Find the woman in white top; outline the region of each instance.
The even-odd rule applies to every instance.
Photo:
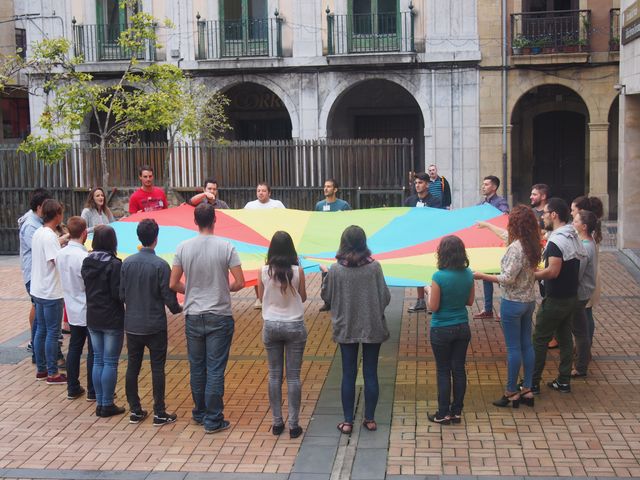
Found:
[[[303,430],[298,424],[301,399],[301,384],[300,375],[303,356],[307,338],[307,333],[303,318],[304,310],[303,303],[306,299],[304,270],[299,265],[298,257],[291,237],[287,232],[279,231],[273,235],[267,255],[267,261],[258,278],[258,295],[262,302],[262,313],[264,321],[263,332],[263,339],[268,358],[269,378],[268,387],[269,399],[273,417],[272,433],[279,436],[284,430],[284,423],[282,413],[282,386],[284,365],[286,360],[286,372],[288,392],[289,427],[290,438],[298,438]]]
[[[93,233],[95,226],[104,224],[107,225],[115,221],[114,216],[106,204],[106,198],[104,190],[100,187],[96,187],[91,190],[85,203],[85,207],[81,213],[81,217],[86,221],[88,233]]]

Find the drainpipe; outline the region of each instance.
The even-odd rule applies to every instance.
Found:
[[[502,0],[502,86],[502,171],[503,197],[508,198],[508,175],[507,152],[507,124],[508,120],[507,103],[508,86],[507,85],[508,61],[507,28],[507,0]]]

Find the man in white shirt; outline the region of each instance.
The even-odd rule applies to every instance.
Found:
[[[271,190],[270,186],[265,182],[261,182],[257,185],[256,192],[257,199],[249,202],[245,205],[244,209],[259,209],[282,208],[286,208],[282,202],[270,198]]]
[[[245,205],[244,209],[257,209],[286,208],[282,202],[270,198],[271,190],[270,186],[266,182],[262,182],[257,185],[256,193],[257,199],[249,202]],[[262,308],[261,301],[258,295],[257,285],[255,288],[256,300],[252,308],[260,310]]]
[[[194,209],[195,222],[198,226],[200,234],[196,237],[180,243],[177,248],[170,277],[170,288],[178,293],[184,294],[185,330],[190,371],[190,382],[194,406],[192,413],[194,421],[204,426],[205,433],[211,434],[230,428],[230,422],[223,417],[224,376],[234,330],[230,293],[243,289],[245,281],[239,256],[231,243],[214,235],[215,208],[207,203],[202,203]],[[229,282],[229,272],[234,280]],[[184,273],[185,283],[181,280]]]
[[[62,284],[64,298],[71,334],[67,357],[67,398],[71,400],[82,397],[86,392],[79,382],[80,362],[86,339],[88,347],[87,364],[87,400],[93,402],[96,398],[92,380],[93,351],[86,324],[86,304],[85,285],[81,273],[82,264],[88,253],[84,245],[87,238],[87,223],[82,217],[74,216],[67,221],[70,239],[66,247],[59,251],[56,258],[56,265]]]
[[[31,293],[36,306],[36,329],[34,339],[34,348],[37,369],[36,380],[46,380],[48,385],[66,385],[67,380],[65,374],[59,374],[57,362],[58,352],[58,341],[63,310],[63,294],[60,278],[56,269],[56,257],[61,248],[55,229],[63,220],[63,207],[57,200],[49,199],[42,204],[42,212],[43,226],[34,233],[32,243]]]

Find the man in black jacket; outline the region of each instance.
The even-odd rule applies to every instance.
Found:
[[[169,289],[170,268],[166,261],[156,255],[154,249],[157,244],[159,228],[154,219],[145,219],[140,222],[137,228],[137,235],[143,246],[139,252],[125,259],[121,270],[120,296],[126,307],[124,325],[127,338],[128,360],[126,376],[126,393],[131,412],[130,423],[137,424],[146,418],[147,412],[142,409],[138,392],[138,377],[140,372],[145,346],[149,351],[151,366],[154,403],[154,426],[161,426],[175,421],[178,415],[166,412],[164,399],[165,393],[165,368],[167,349],[167,322],[165,304],[173,314],[183,311],[177,300],[176,293]]]

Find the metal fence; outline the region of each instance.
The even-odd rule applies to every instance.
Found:
[[[198,19],[197,23],[198,41],[197,56],[198,60],[225,58],[250,57],[257,56],[282,57],[282,30],[283,18],[255,18],[244,20],[205,21]]]
[[[135,52],[120,45],[120,37],[121,33],[131,27],[131,25],[121,24],[76,24],[75,19],[73,22],[73,35],[74,51],[75,55],[83,58],[87,63],[106,61],[130,60],[133,56],[137,59],[151,61],[155,60],[155,48],[147,40],[145,48]]]
[[[402,205],[408,171],[413,167],[413,142],[406,139],[374,139],[360,140],[339,140],[234,142],[223,145],[177,144],[169,153],[169,170],[165,172],[165,158],[168,146],[163,143],[120,146],[112,146],[107,149],[107,162],[111,187],[131,189],[139,187],[138,168],[146,164],[153,166],[156,184],[162,185],[167,178],[170,186],[184,200],[201,189],[206,178],[215,177],[219,183],[220,197],[233,208],[242,208],[247,201],[254,199],[257,182],[266,181],[272,186],[272,197],[281,200],[289,208],[309,210],[323,197],[321,189],[325,178],[335,178],[340,186],[340,196],[356,208]],[[0,201],[3,207],[0,211],[0,254],[18,253],[17,219],[28,209],[30,193],[36,187],[45,187],[64,204],[66,214],[79,214],[91,188],[102,184],[102,167],[98,148],[87,146],[73,146],[62,161],[54,165],[47,165],[12,148],[0,149]]]
[[[337,55],[358,53],[397,52],[415,52],[414,33],[414,20],[415,14],[412,10],[408,12],[390,13],[357,14],[339,15],[331,13],[327,10],[327,21],[328,51],[329,55]]]
[[[591,27],[591,10],[568,10],[564,11],[552,11],[519,13],[511,15],[511,44],[514,55],[535,53],[578,52],[589,51],[590,47]]]

